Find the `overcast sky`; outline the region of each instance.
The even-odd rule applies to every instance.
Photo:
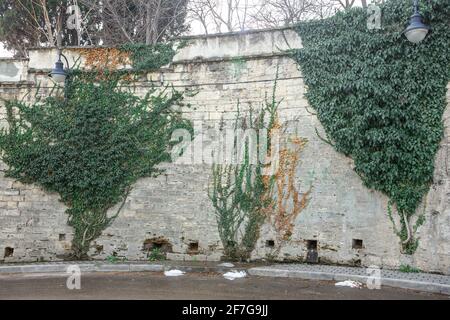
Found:
[[[11,53],[4,49],[3,45],[0,41],[0,58],[5,57],[11,57],[12,55]]]

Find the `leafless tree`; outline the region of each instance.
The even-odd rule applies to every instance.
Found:
[[[50,20],[50,16],[48,11],[47,0],[33,0],[29,1],[23,0],[16,0],[16,3],[19,8],[25,12],[29,20],[34,27],[36,31],[40,33],[46,39],[48,44],[52,46],[56,44],[56,40],[55,35],[60,30],[61,23],[60,25],[61,20],[60,17],[57,18],[59,27],[59,30],[54,30],[54,29]]]
[[[188,0],[80,0],[85,6],[95,11],[101,26],[99,34],[104,44],[112,45],[129,42],[130,43],[144,42],[147,44],[154,44],[168,37],[178,35],[186,30],[185,20],[187,12],[187,6]]]
[[[356,0],[333,0],[336,2],[344,9],[346,10],[352,8],[355,3]]]
[[[188,8],[188,16],[190,21],[198,21],[201,25],[205,34],[209,34],[211,30],[210,26],[212,22],[211,15],[212,17],[210,6],[206,6],[205,4],[208,0],[190,0]]]
[[[188,10],[190,19],[200,24],[205,33],[243,30],[251,28],[265,28],[296,24],[303,21],[313,19],[323,19],[331,16],[340,10],[347,10],[353,7],[358,6],[367,7],[369,3],[376,1],[374,0],[190,0]]]
[[[244,30],[249,27],[248,22],[249,12],[252,7],[251,4],[252,0],[190,0],[189,9],[188,8],[189,14],[191,20],[198,21],[202,26],[206,35],[212,31],[215,32],[230,32],[240,30]]]
[[[259,27],[274,27],[282,25],[291,25],[307,19],[313,14],[316,7],[316,0],[262,0],[259,6],[259,9],[252,14],[252,21]]]
[[[331,0],[316,0],[315,2],[314,0],[313,14],[312,18],[317,19],[324,19],[331,16],[336,13],[339,9],[335,1]]]
[[[338,3],[342,8],[346,10],[351,8],[357,3],[356,0],[333,0]],[[368,6],[368,2],[372,2],[369,0],[370,1],[365,0],[361,0],[360,2],[362,7],[365,8],[369,7]]]

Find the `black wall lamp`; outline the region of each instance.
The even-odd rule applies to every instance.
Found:
[[[65,83],[66,80],[69,74],[68,72],[69,70],[69,65],[68,60],[64,54],[62,54],[62,50],[58,48],[58,60],[55,64],[55,66],[49,74],[49,77],[53,79],[55,82],[60,84]],[[64,58],[68,68],[64,68],[64,64],[61,59],[62,56]]]
[[[419,4],[418,0],[414,0],[413,6],[414,8],[414,13],[411,17],[410,22],[404,33],[407,39],[412,43],[417,44],[424,40],[427,35],[431,29],[430,26],[423,23],[423,18],[419,11]]]

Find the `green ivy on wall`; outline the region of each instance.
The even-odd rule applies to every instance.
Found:
[[[336,150],[354,158],[355,170],[367,186],[387,194],[400,217],[401,228],[397,232],[401,239],[403,251],[408,254],[414,253],[419,243],[413,233],[423,221],[423,217],[418,218],[415,226],[411,226],[412,218],[429,189],[433,177],[435,156],[443,136],[446,87],[450,79],[450,0],[421,1],[421,10],[427,23],[432,26],[432,32],[421,44],[415,45],[409,42],[402,33],[412,13],[412,4],[410,0],[391,0],[381,5],[382,12],[381,29],[369,30],[367,26],[368,14],[366,10],[358,8],[339,13],[328,19],[300,24],[297,29],[305,48],[293,51],[293,57],[300,65],[307,87],[307,98],[317,114]]]
[[[173,58],[179,49],[180,49],[187,44],[184,42],[179,43],[177,49],[174,49],[174,44],[170,42],[168,43],[160,43],[153,45],[139,44],[126,44],[120,47],[119,49],[124,52],[130,53],[130,57],[132,62],[133,70],[136,71],[150,71],[155,70],[172,62]]]
[[[100,236],[103,230],[108,227],[121,210],[133,183],[139,178],[156,176],[160,171],[156,167],[159,163],[170,160],[171,135],[174,130],[180,128],[191,129],[191,124],[182,118],[180,112],[174,111],[172,107],[182,105],[183,94],[173,90],[150,91],[142,99],[125,90],[118,89],[120,75],[98,78],[95,74],[74,72],[66,85],[66,99],[51,95],[30,105],[16,101],[10,101],[6,105],[9,128],[0,132],[0,149],[2,153],[2,159],[9,167],[5,174],[24,183],[36,183],[47,191],[59,193],[62,202],[68,207],[68,224],[74,228],[73,253],[75,258],[82,259],[87,257],[91,241]],[[108,213],[116,205],[116,211]]]
[[[272,99],[267,99],[260,111],[251,109],[241,116],[238,103],[238,111],[233,128],[235,133],[232,151],[234,163],[214,164],[212,168],[212,182],[208,194],[215,212],[219,233],[224,249],[225,256],[230,259],[244,261],[249,260],[260,234],[260,229],[266,218],[268,210],[272,209],[272,192],[275,181],[275,176],[264,175],[267,166],[259,161],[252,161],[252,157],[257,157],[266,150],[271,157],[271,138],[270,134],[277,124],[277,110],[280,103],[275,100],[275,95],[277,83],[275,81]],[[246,139],[238,134],[238,130],[253,130],[257,141]],[[260,141],[263,133],[269,133],[266,141]]]

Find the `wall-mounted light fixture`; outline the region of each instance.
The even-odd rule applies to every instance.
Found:
[[[65,83],[66,80],[68,76],[69,66],[68,60],[67,60],[66,56],[63,55],[61,50],[59,48],[58,51],[58,60],[55,64],[55,66],[49,74],[49,77],[53,79],[55,82],[60,84]],[[65,60],[68,68],[64,68],[64,64],[61,59],[62,56]]]
[[[417,44],[424,40],[427,35],[431,29],[430,26],[423,23],[423,18],[419,11],[419,5],[418,0],[414,0],[413,6],[414,8],[414,13],[411,17],[410,22],[404,33],[407,39],[412,43]]]

